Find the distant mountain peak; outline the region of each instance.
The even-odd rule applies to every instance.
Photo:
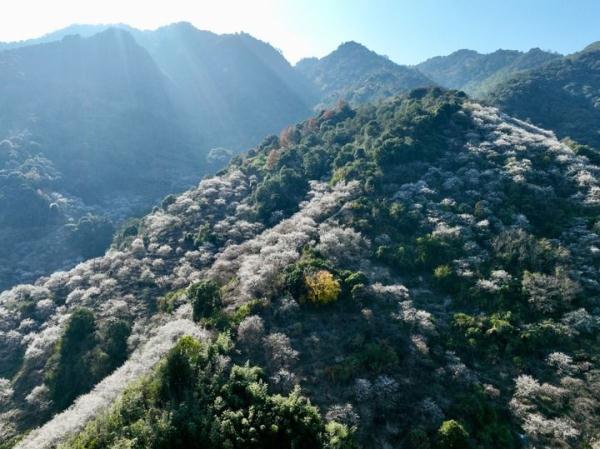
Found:
[[[342,43],[338,46],[337,50],[356,49],[365,50],[371,52],[367,47],[362,44],[352,40],[351,41],[347,41]]]
[[[156,31],[175,30],[185,32],[195,32],[202,31],[197,28],[190,22],[186,21],[180,21],[176,22],[163,26],[159,27]]]
[[[450,54],[450,56],[455,55],[481,55],[481,53],[471,49],[459,49]]]
[[[545,51],[538,47],[532,47],[534,48],[530,48],[526,53],[544,53]]]
[[[133,33],[135,29],[123,23],[115,23],[113,24],[73,24],[66,27],[43,35],[39,37],[35,38],[12,42],[0,42],[0,50],[19,48],[38,44],[61,41],[68,36],[79,36],[83,38],[90,37],[105,31],[110,28],[118,29]]]
[[[380,59],[390,60],[387,57],[380,55],[361,44],[355,41],[349,41],[341,44],[331,53],[325,57],[351,57],[355,56],[362,57],[367,57],[375,59]]]
[[[197,29],[191,22],[187,21],[177,21],[179,22],[175,22],[169,25],[167,25],[168,27],[179,28],[190,28]]]
[[[582,52],[592,52],[600,51],[600,41],[597,41],[590,44],[583,49]]]

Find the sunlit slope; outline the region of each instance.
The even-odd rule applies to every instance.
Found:
[[[112,251],[73,269],[3,293],[0,297],[3,378],[2,431],[7,438],[41,424],[16,447],[50,447],[53,441],[67,441],[66,447],[112,447],[117,443],[198,447],[208,441],[253,441],[259,446],[280,433],[267,413],[242,419],[250,409],[264,411],[273,393],[280,392],[291,419],[309,412],[315,426],[293,428],[288,437],[307,431],[316,447],[329,447],[322,419],[333,422],[328,429],[355,440],[364,447],[456,444],[484,448],[515,448],[523,445],[580,447],[593,442],[597,434],[597,344],[598,248],[598,166],[555,138],[554,134],[473,102],[460,93],[421,89],[375,106],[352,109],[342,104],[284,131],[236,160],[221,174],[168,201],[119,236]],[[90,406],[109,402],[128,386],[130,377],[107,377],[106,366],[130,366],[165,325],[180,321],[207,346],[186,340],[169,353],[149,378],[133,386],[105,416]],[[224,387],[222,400],[206,404],[193,398],[207,381],[206,397]],[[50,416],[79,394],[85,394],[86,414],[81,401],[63,415]],[[318,409],[306,409],[293,393],[296,384]],[[82,355],[83,364],[71,364],[65,345]],[[209,423],[227,430],[203,437]],[[193,375],[170,378],[174,365]],[[249,430],[255,421],[266,425],[258,433]],[[65,371],[80,382],[62,383]],[[262,370],[232,368],[247,363]]]

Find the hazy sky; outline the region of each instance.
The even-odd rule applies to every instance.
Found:
[[[220,0],[216,1],[194,0],[0,0],[0,41],[19,40],[38,36],[73,23],[126,23],[139,28],[152,29],[165,24],[184,20],[193,23],[196,27],[221,33],[245,31],[280,48],[292,63],[304,56],[323,56],[337,47],[341,41],[355,40],[399,63],[413,64],[435,55],[446,54],[461,48],[471,48],[485,53],[500,48],[521,50],[536,47],[568,53],[578,50],[593,41],[600,40],[600,0],[301,0]]]

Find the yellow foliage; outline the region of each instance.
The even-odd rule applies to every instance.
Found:
[[[315,273],[305,276],[305,283],[308,290],[308,298],[312,303],[325,304],[336,301],[340,295],[341,289],[340,284],[329,271],[321,270]]]

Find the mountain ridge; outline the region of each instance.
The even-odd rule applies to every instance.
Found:
[[[501,83],[488,94],[487,101],[524,120],[529,120],[538,125],[555,130],[561,138],[569,137],[582,144],[586,144],[600,149],[600,75],[600,48],[595,42],[581,51],[520,74]]]
[[[419,72],[407,66],[398,65],[387,58],[370,50],[363,45],[353,41],[340,44],[337,49],[322,58],[312,58],[300,60],[294,68],[316,85],[321,92],[322,98],[320,106],[331,105],[340,100],[346,100],[353,104],[371,102],[418,87],[424,87],[434,85],[431,81]]]
[[[538,67],[554,59],[560,58],[562,55],[545,51],[538,48],[533,48],[525,52],[514,50],[497,50],[491,53],[482,54],[472,50],[462,49],[445,56],[439,56],[431,58],[415,66],[419,70],[444,87],[464,90],[472,96],[480,97],[484,95],[502,80],[509,78],[520,72]]]

